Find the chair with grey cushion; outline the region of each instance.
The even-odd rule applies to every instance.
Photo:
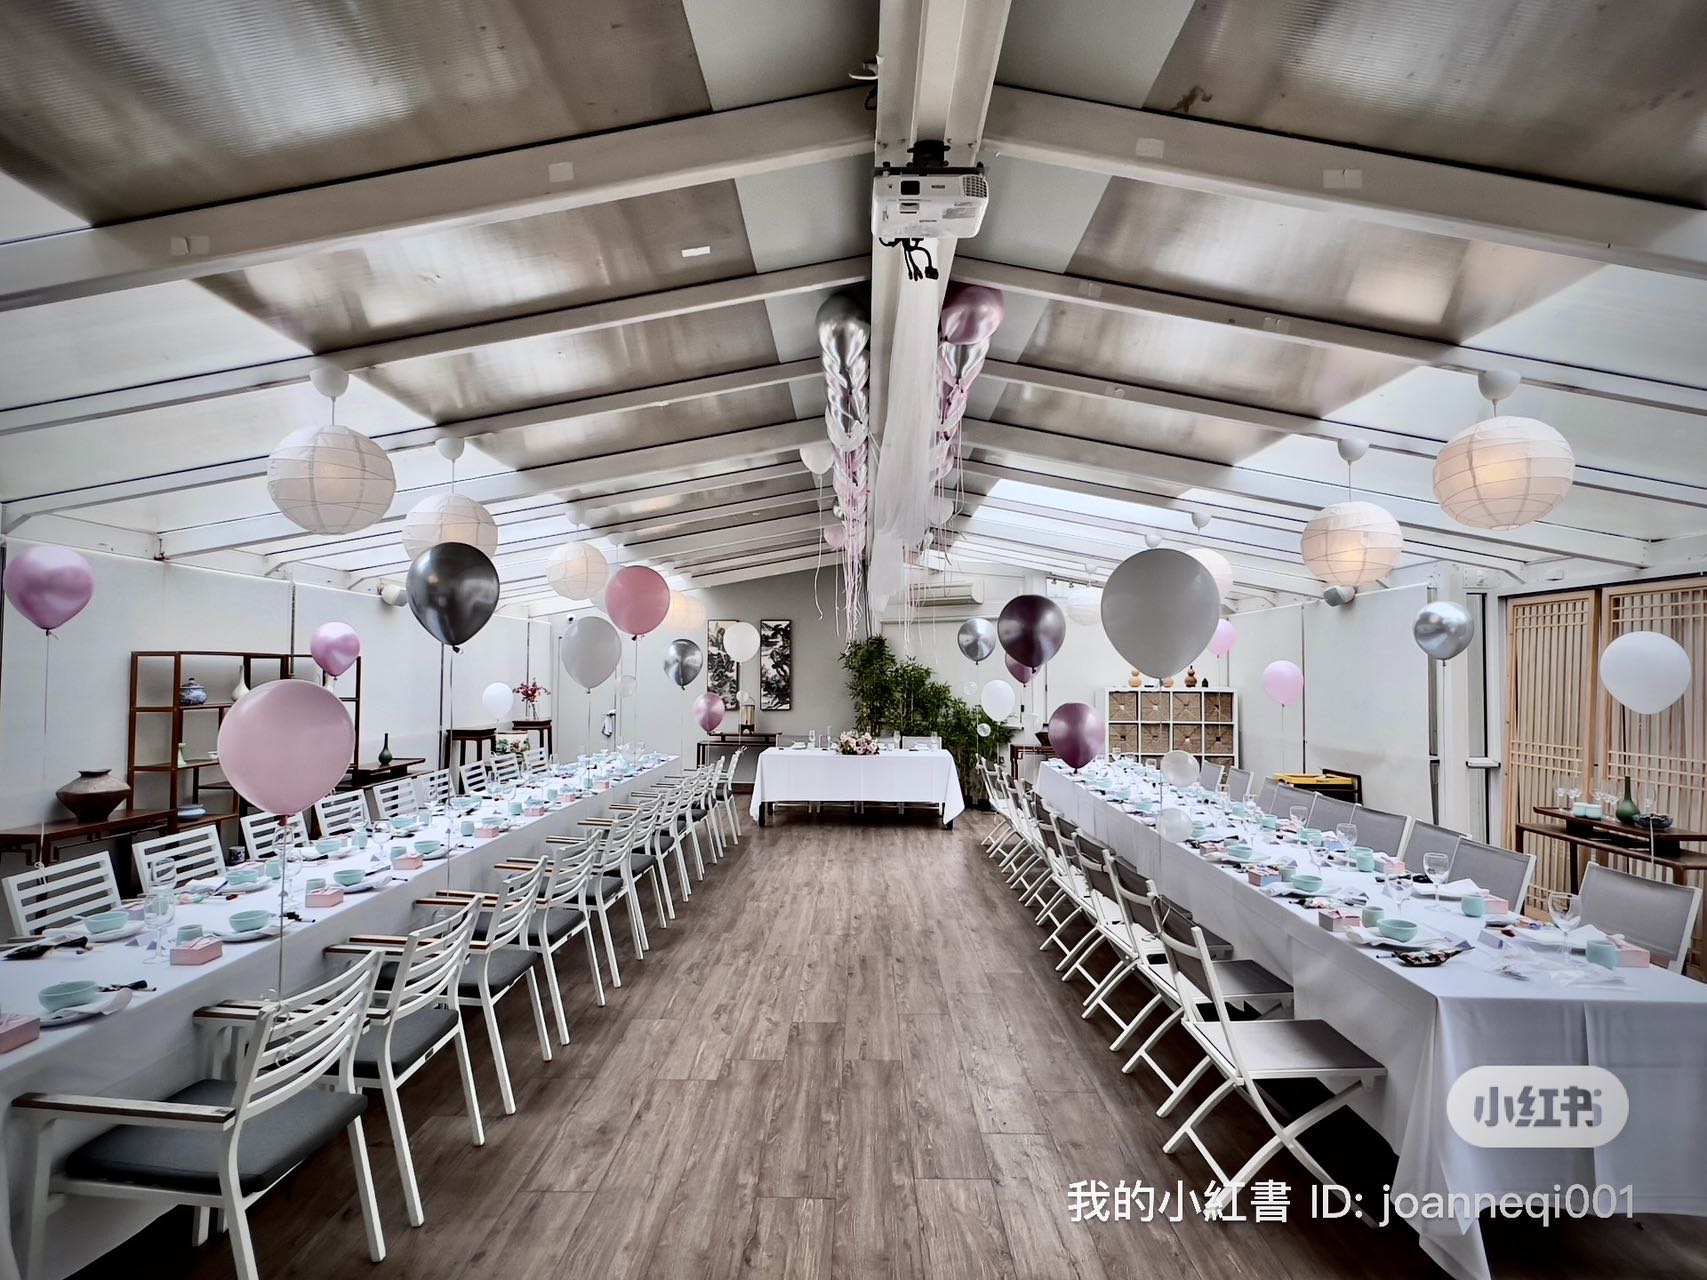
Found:
[[[475,1147],[484,1144],[484,1132],[463,1023],[457,1008],[455,986],[466,963],[480,905],[471,900],[401,938],[359,935],[344,943],[325,948],[328,955],[363,957],[374,950],[393,957],[370,1010],[368,1023],[355,1052],[353,1075],[358,1087],[380,1090],[386,1107],[409,1223],[422,1226],[424,1214],[401,1104],[400,1088],[445,1047],[454,1046]]]
[[[1460,833],[1419,819],[1412,822],[1405,844],[1402,857],[1408,869],[1415,873],[1422,873],[1424,854],[1432,852],[1444,852],[1450,857],[1455,853],[1459,844],[1464,838]]]
[[[1272,809],[1266,810],[1284,818],[1288,817],[1292,808],[1303,808],[1306,812],[1305,822],[1308,823],[1308,812],[1317,797],[1315,793],[1303,790],[1284,783],[1279,783],[1276,787]]]
[[[1208,791],[1212,792],[1218,789],[1220,785],[1222,772],[1222,766],[1214,763],[1204,763],[1201,768],[1197,782],[1199,786]]]
[[[1404,839],[1409,821],[1406,815],[1390,813],[1358,805],[1351,820],[1357,826],[1357,842],[1381,854],[1397,857],[1404,846]]]
[[[1356,806],[1349,802],[1333,797],[1318,794],[1313,799],[1308,825],[1325,832],[1332,832],[1339,824],[1353,821],[1353,815]]]
[[[1584,873],[1580,894],[1582,920],[1609,934],[1620,934],[1628,941],[1649,951],[1654,962],[1682,973],[1700,910],[1701,887],[1648,879],[1592,862]]]
[[[1226,770],[1226,788],[1229,798],[1234,801],[1244,801],[1249,797],[1253,781],[1253,774],[1248,770],[1230,767]]]
[[[1264,813],[1273,814],[1280,812],[1275,808],[1281,784],[1272,779],[1267,779],[1263,782],[1256,798],[1258,806]]]
[[[530,945],[539,952],[561,1044],[568,1045],[570,1034],[555,967],[555,952],[579,935],[584,939],[592,982],[598,1005],[605,1005],[606,999],[592,935],[588,899],[599,856],[600,835],[590,832],[578,836],[549,838],[551,861],[525,937]],[[523,862],[497,864],[500,871],[520,871],[528,869]]]
[[[248,1032],[232,1079],[202,1079],[159,1101],[29,1092],[14,1100],[16,1118],[29,1124],[30,1147],[22,1246],[25,1280],[41,1278],[51,1196],[71,1196],[139,1200],[162,1209],[179,1204],[194,1206],[196,1244],[206,1241],[211,1210],[223,1213],[239,1280],[258,1280],[247,1208],[321,1148],[346,1133],[354,1162],[359,1202],[372,1261],[383,1261],[385,1250],[361,1120],[366,1101],[354,1084],[353,1062],[381,958],[372,952],[339,975],[306,992],[267,1004],[210,1012],[221,1027]],[[113,1126],[71,1151],[61,1173],[52,1173],[53,1127],[61,1120],[103,1123]]]
[[[1532,854],[1515,852],[1465,838],[1459,843],[1450,863],[1449,876],[1454,880],[1469,878],[1483,890],[1508,900],[1514,912],[1522,912],[1535,865],[1535,858]]]

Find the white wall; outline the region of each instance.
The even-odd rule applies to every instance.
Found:
[[[0,663],[0,826],[65,817],[52,792],[83,768],[107,767],[122,777],[127,755],[130,655],[133,650],[287,650],[292,639],[292,583],[126,557],[87,553],[96,574],[95,596],[86,609],[49,639],[7,607]],[[364,649],[361,760],[372,761],[388,731],[394,754],[432,757],[439,723],[440,646],[421,628],[408,609],[384,605],[376,594],[296,586],[295,648],[304,653],[313,630],[324,621],[345,621],[361,635]],[[498,614],[455,658],[455,711],[457,724],[491,723],[479,705],[480,689],[495,679],[517,684],[532,665],[537,672],[549,648],[549,625]],[[214,701],[228,698],[237,673],[234,660],[186,668],[205,682]],[[192,716],[188,749],[195,754],[212,746],[214,715]],[[45,651],[51,650],[47,733],[42,728],[41,678]],[[142,744],[159,760],[170,747],[160,734]],[[174,692],[161,685],[144,691],[147,701],[164,701]],[[340,693],[353,688],[353,671],[338,682]]]
[[[830,560],[817,575],[806,572],[696,590],[693,594],[706,606],[708,619],[741,621],[786,620],[793,621],[794,685],[791,711],[758,711],[757,729],[795,735],[832,725],[839,731],[852,725],[852,709],[840,660],[847,638],[838,628],[835,606],[841,594],[841,579]],[[684,690],[665,678],[662,665],[665,647],[675,638],[690,638],[704,650],[706,637],[703,627],[692,634],[661,628],[635,642],[624,637],[622,670],[637,677],[635,696],[622,702],[618,740],[643,740],[649,747],[683,754],[691,760],[702,733],[690,714],[693,701],[707,688],[704,672]],[[540,678],[555,691],[558,718],[556,730],[559,755],[606,745],[599,732],[604,713],[619,703],[616,678],[589,693],[574,686],[553,656]],[[741,665],[741,686],[757,692],[758,658]],[[553,630],[553,645],[571,615],[564,615]],[[733,730],[740,719],[731,711],[724,726]]]

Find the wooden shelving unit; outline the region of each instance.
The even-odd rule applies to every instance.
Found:
[[[1151,761],[1171,750],[1184,750],[1206,762],[1230,767],[1238,763],[1237,696],[1230,687],[1200,686],[1195,688],[1113,687],[1106,690],[1108,749],[1111,754],[1133,755]]]
[[[246,807],[220,773],[215,752],[220,725],[232,704],[228,696],[240,677],[250,689],[272,680],[294,678],[300,668],[313,680],[321,676],[310,655],[254,651],[133,651],[131,656],[127,772],[132,807],[164,808],[170,815],[167,830],[174,832],[235,821]],[[352,669],[354,692],[337,696],[350,707],[359,744],[360,738],[362,659]],[[210,692],[206,703],[184,706],[179,700],[180,686],[193,675]],[[207,815],[191,819],[178,818],[179,810],[196,805],[207,807]]]

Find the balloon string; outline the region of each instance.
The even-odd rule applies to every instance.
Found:
[[[44,649],[42,691],[42,738],[40,786],[43,793],[47,790],[48,773],[49,685],[51,666],[52,641],[55,637],[51,631],[44,631]],[[38,831],[38,865],[45,864],[47,848],[45,834],[46,816],[43,812],[40,816]]]

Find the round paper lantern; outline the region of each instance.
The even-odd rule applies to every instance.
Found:
[[[696,598],[685,593],[677,592],[672,594],[671,602],[662,625],[664,630],[675,633],[697,633],[704,628],[708,618],[706,606]]]
[[[1096,588],[1085,585],[1073,586],[1067,598],[1066,613],[1073,622],[1082,625],[1094,625],[1100,623],[1101,611],[1101,592]]]
[[[368,527],[387,513],[396,491],[395,473],[388,455],[368,437],[344,427],[330,424],[302,429],[289,435],[274,448],[268,459],[267,484],[270,498],[281,514],[302,528],[315,534],[348,534]]]
[[[1572,484],[1575,457],[1566,439],[1556,430],[1537,419],[1499,416],[1475,424],[1450,441],[1438,454],[1433,473],[1433,491],[1443,510],[1458,522],[1478,529],[1515,529],[1542,518],[1556,507]]]
[[[1301,547],[1303,562],[1317,578],[1331,585],[1358,588],[1374,584],[1394,570],[1403,548],[1403,535],[1397,522],[1389,512],[1370,502],[1353,501],[1333,504],[1320,510],[1304,527]]]
[[[748,661],[757,655],[759,647],[759,634],[756,627],[747,622],[735,622],[723,630],[722,637],[723,647],[728,656],[738,663]]]
[[[1602,684],[1620,705],[1638,714],[1658,714],[1680,699],[1691,683],[1692,669],[1688,654],[1676,641],[1661,633],[1650,631],[1635,631],[1616,637],[1601,654],[1600,675]]]
[[[547,559],[546,576],[551,587],[558,594],[573,601],[589,601],[606,583],[609,573],[608,564],[600,551],[589,543],[571,542],[554,549]]]
[[[1200,547],[1183,548],[1185,554],[1198,561],[1210,574],[1215,584],[1219,598],[1223,601],[1227,600],[1232,591],[1234,579],[1232,566],[1223,554],[1213,549]]]
[[[498,530],[492,516],[481,504],[459,494],[443,493],[429,496],[412,508],[403,521],[401,538],[405,550],[412,560],[429,548],[447,543],[463,543],[477,548],[490,559],[497,554]]]

